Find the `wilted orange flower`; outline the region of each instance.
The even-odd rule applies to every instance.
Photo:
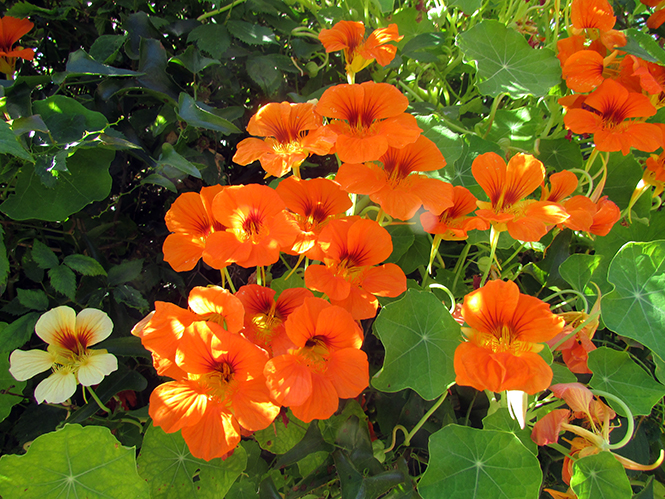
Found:
[[[232,160],[244,166],[258,159],[265,171],[270,175],[282,177],[292,169],[296,176],[300,176],[299,167],[310,154],[327,155],[333,148],[336,137],[330,128],[323,126],[321,116],[314,112],[314,103],[301,103],[295,104],[283,102],[281,103],[270,103],[264,106],[250,119],[247,130],[250,134],[259,137],[266,137],[265,139],[251,138],[245,139],[238,144],[236,153]]]
[[[298,225],[300,232],[295,241],[292,248],[283,251],[290,253],[303,254],[311,259],[320,261],[323,257],[317,244],[318,237],[321,231],[330,220],[342,216],[353,204],[348,194],[344,192],[337,182],[324,178],[301,180],[294,177],[290,177],[280,182],[276,189],[277,193],[283,201]]]
[[[287,335],[283,323],[294,310],[301,305],[305,299],[313,297],[312,292],[305,288],[291,288],[283,291],[275,301],[276,290],[253,284],[241,287],[235,295],[243,304],[245,310],[244,327],[243,335],[251,341],[267,351],[271,356],[286,354],[290,348],[296,347]]]
[[[549,185],[542,185],[541,200],[555,202],[559,202],[574,192],[578,185],[578,181],[577,177],[573,172],[566,170],[562,170],[551,175],[549,179]]]
[[[16,42],[24,35],[28,33],[34,26],[32,22],[26,19],[20,19],[9,16],[0,18],[0,72],[4,73],[9,76],[13,75],[15,71],[16,58],[21,58],[27,60],[33,60],[34,56],[34,50],[30,48],[13,47]]]
[[[215,268],[222,268],[231,263],[236,263],[245,268],[268,265],[276,262],[282,249],[291,247],[299,231],[294,222],[287,217],[284,203],[274,190],[269,187],[257,184],[230,186],[214,198],[212,210],[215,218],[227,227],[227,231],[215,232],[209,237],[204,254],[205,261]]]
[[[594,134],[594,140],[596,147],[599,151],[621,151],[626,156],[630,151],[631,147],[648,152],[653,151],[663,144],[663,137],[658,125],[643,122],[648,117],[652,116],[657,112],[648,97],[640,93],[630,92],[620,84],[612,80],[605,80],[594,92],[585,99],[581,108],[569,109],[564,119],[565,126],[577,134],[589,133]]]
[[[573,230],[582,231],[601,236],[607,235],[614,225],[621,217],[621,212],[617,205],[604,196],[595,203],[590,199],[584,196],[579,195],[571,198],[563,203],[563,207],[570,216],[562,225]]]
[[[271,394],[278,403],[289,407],[297,418],[307,423],[315,419],[327,419],[337,410],[340,398],[352,398],[357,396],[369,385],[369,367],[366,354],[361,349],[363,338],[362,330],[347,311],[318,298],[309,298],[290,315],[285,324],[287,334],[296,347],[287,354],[276,357],[268,361],[264,371]]]
[[[378,160],[390,147],[401,148],[416,141],[422,131],[418,126],[415,118],[410,114],[404,112],[408,106],[408,99],[395,87],[385,83],[366,82],[358,85],[337,85],[326,90],[316,106],[316,112],[333,120],[328,126],[337,134],[336,151],[341,161],[348,163],[361,163]]]
[[[157,387],[150,396],[149,413],[155,424],[169,434],[180,430],[193,456],[207,460],[225,456],[239,444],[241,430],[254,431],[265,429],[274,419],[281,409],[271,401],[263,371],[268,358],[267,354],[242,336],[228,332],[216,323],[196,321],[185,330],[177,346],[176,363],[187,374],[185,379],[165,383]]]
[[[409,144],[400,149],[389,147],[386,153],[379,158],[380,166],[374,163],[355,164],[347,163],[341,165],[336,177],[337,182],[348,192],[370,195],[370,199],[381,206],[384,212],[394,219],[410,220],[422,205],[427,209],[438,207],[452,207],[452,185],[442,181],[414,172],[421,172],[439,170],[446,165],[445,159],[438,148],[432,141],[421,135],[413,144]]]
[[[328,53],[343,50],[346,63],[346,69],[347,75],[353,75],[366,67],[375,59],[381,66],[385,66],[392,61],[396,53],[396,47],[388,42],[398,42],[404,38],[398,34],[398,25],[392,23],[386,28],[380,28],[373,31],[365,41],[365,27],[362,22],[346,21],[339,21],[330,29],[323,29],[319,35],[319,39]]]
[[[530,155],[518,154],[512,157],[508,164],[496,153],[489,152],[478,156],[472,163],[472,174],[489,198],[489,202],[478,201],[477,216],[491,223],[497,232],[508,231],[511,237],[523,241],[537,241],[548,232],[548,226],[563,222],[568,216],[562,207],[555,203],[547,201],[526,200],[526,196],[533,192],[543,181],[545,173],[542,163]]]
[[[550,312],[548,305],[535,297],[522,294],[515,282],[489,281],[485,286],[465,296],[461,314],[469,327],[461,328],[467,340],[457,347],[453,358],[457,384],[465,386],[471,386],[479,390],[489,389],[494,392],[501,392],[505,390],[518,390],[531,394],[547,389],[552,379],[552,370],[538,353],[543,347],[542,343],[556,336],[564,327],[564,320]]]
[[[477,207],[477,199],[473,196],[469,190],[462,186],[455,186],[453,189],[453,205],[442,210],[440,208],[421,214],[420,219],[422,226],[425,231],[436,235],[435,242],[437,239],[450,240],[463,240],[468,238],[467,232],[474,229],[481,230],[485,230],[489,229],[489,223],[486,221],[477,217],[469,216]]]
[[[169,263],[174,270],[179,272],[192,270],[203,254],[208,236],[215,232],[224,230],[224,226],[214,219],[211,212],[213,198],[225,187],[219,185],[202,188],[200,194],[193,192],[181,194],[172,205],[165,217],[167,227],[172,233],[166,239],[163,246],[164,260]]]
[[[356,217],[350,217],[346,219],[333,220],[324,228],[319,238],[319,244],[324,254],[323,265],[310,265],[305,272],[305,283],[307,288],[325,293],[329,297],[332,304],[341,306],[350,312],[355,320],[366,319],[375,317],[379,302],[374,295],[381,296],[395,297],[406,291],[406,277],[401,269],[393,263],[376,266],[389,257],[392,252],[392,240],[390,234],[375,221]]]

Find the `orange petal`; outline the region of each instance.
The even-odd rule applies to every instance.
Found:
[[[236,419],[228,412],[223,409],[220,404],[211,405],[198,424],[184,428],[182,434],[190,452],[195,457],[208,461],[214,458],[222,458],[236,447],[240,441],[240,428]]]
[[[327,419],[333,415],[339,406],[339,398],[333,384],[324,376],[320,374],[312,374],[312,391],[311,395],[303,404],[291,406],[291,409],[295,417],[306,423],[310,422],[314,419]]]
[[[369,368],[367,356],[363,351],[353,348],[347,348],[332,353],[329,360],[326,376],[334,386],[339,398],[353,398],[358,396],[369,384]]]

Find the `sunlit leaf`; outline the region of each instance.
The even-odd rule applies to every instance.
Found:
[[[89,499],[116,498],[126,498],[145,499],[149,498],[148,485],[139,476],[136,469],[135,450],[120,445],[107,428],[95,426],[66,425],[63,429],[43,435],[35,439],[25,455],[5,455],[0,460],[0,494],[5,497],[19,497],[27,499],[45,499],[69,497],[85,497]]]
[[[289,410],[285,418],[277,417],[272,424],[263,430],[255,431],[254,437],[262,448],[274,454],[284,454],[296,445],[302,438],[305,435],[308,425],[295,418]]]
[[[514,434],[501,431],[476,429],[464,426],[448,425],[430,436],[429,447],[429,464],[418,485],[418,490],[424,499],[440,499],[444,492],[446,499],[538,498],[542,475],[537,457],[525,447]]]
[[[2,120],[0,120],[0,154],[9,154],[28,161],[34,162],[32,155],[27,151],[23,147],[17,140],[17,136],[12,129],[9,124]]]
[[[507,408],[502,408],[491,414],[483,418],[483,429],[488,430],[496,430],[511,433],[516,436],[529,451],[535,455],[538,455],[538,446],[531,438],[531,429],[527,428],[521,429],[518,422],[512,418]]]
[[[276,43],[274,32],[270,28],[243,21],[232,20],[227,23],[226,26],[228,30],[233,36],[250,45],[263,45]]]
[[[520,148],[521,150],[530,151],[534,148],[534,142],[537,137],[536,132],[543,120],[542,111],[535,107],[521,107],[521,108],[509,110],[500,109],[497,111],[489,133],[486,138],[494,142],[508,146]]]
[[[442,303],[432,293],[408,290],[403,298],[384,307],[379,314],[374,324],[375,333],[384,345],[386,352],[383,367],[373,378],[372,383],[375,388],[388,392],[394,392],[410,387],[426,400],[431,400],[441,395],[455,379],[453,364],[454,352],[461,339],[460,327]]]
[[[539,153],[537,157],[544,165],[547,168],[553,168],[557,171],[566,170],[583,167],[583,158],[578,143],[561,138],[563,139],[546,139],[540,140],[538,149]]]
[[[665,387],[656,381],[643,369],[631,359],[629,353],[612,349],[607,347],[601,347],[589,353],[588,366],[594,374],[589,384],[592,388],[608,392],[615,395],[625,402],[633,416],[644,415],[649,415],[654,405],[660,401],[665,395]],[[627,416],[619,405],[613,404],[611,399],[607,399],[614,410],[623,416]]]
[[[151,425],[146,432],[138,461],[139,474],[148,481],[152,499],[179,499],[184,497],[217,499],[223,497],[247,465],[247,454],[242,446],[238,446],[232,455],[225,460],[217,459],[206,461],[192,456],[180,432],[167,434],[161,429]]]
[[[665,240],[641,243],[628,243],[621,248],[610,264],[608,274],[608,281],[614,285],[615,289],[604,297],[602,303],[602,317],[608,328],[618,334],[634,339],[652,350],[662,358],[665,357],[665,338],[662,333],[665,328]]]
[[[631,28],[624,31],[627,39],[627,44],[621,49],[628,53],[640,57],[640,58],[653,63],[665,64],[665,51],[652,36],[635,28]]]
[[[233,133],[240,133],[239,129],[229,121],[213,113],[211,109],[196,101],[186,93],[181,93],[178,100],[178,116],[192,126],[204,128],[221,132],[226,135]]]
[[[495,97],[502,93],[507,93],[515,99],[528,95],[541,96],[547,95],[551,87],[560,83],[561,77],[560,63],[552,50],[531,48],[523,35],[495,20],[484,20],[470,29],[459,35],[459,44],[467,59],[478,61],[478,75],[481,80],[478,84],[479,91],[484,95]]]
[[[624,468],[610,452],[600,452],[600,453],[582,458],[576,461],[573,466],[573,474],[570,485],[580,499],[630,499],[632,495],[632,490]]]

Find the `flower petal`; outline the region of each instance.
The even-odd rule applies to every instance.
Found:
[[[76,329],[76,314],[74,310],[67,306],[60,306],[46,312],[40,317],[35,326],[35,332],[40,338],[50,345],[56,345],[61,346],[62,339],[66,336],[73,336]]]
[[[54,362],[54,358],[49,352],[41,350],[31,350],[27,351],[15,350],[10,354],[10,364],[9,371],[16,380],[21,381],[26,381],[34,376],[51,368]]]
[[[107,353],[98,353],[93,350],[89,356],[80,367],[77,373],[78,381],[84,386],[89,386],[98,384],[102,381],[104,377],[118,369],[118,364],[117,359],[113,354]]]
[[[113,329],[113,323],[106,313],[100,310],[92,308],[88,308],[80,311],[76,318],[76,333],[79,338],[86,338],[85,344],[81,339],[81,343],[90,346],[98,343],[109,337]]]
[[[71,372],[65,369],[61,369],[56,371],[38,385],[34,393],[37,403],[40,404],[45,401],[48,403],[58,404],[66,401],[75,393],[77,384],[75,375]]]

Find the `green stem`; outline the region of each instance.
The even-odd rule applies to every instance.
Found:
[[[568,290],[563,290],[555,293],[543,299],[542,301],[547,302],[559,296],[566,294],[574,294],[578,296],[584,303],[584,312],[587,313],[589,309],[588,302],[585,295],[578,291],[570,289],[566,289]]]
[[[501,101],[507,94],[502,92],[501,94],[497,95],[494,100],[491,107],[490,114],[488,120],[487,128],[483,136],[483,140],[487,138],[491,130],[495,116]]]
[[[480,287],[484,286],[487,279],[494,260],[500,234],[501,233],[495,230],[494,226],[492,225],[490,235],[490,252],[489,263],[483,275],[481,280]]]
[[[588,323],[596,318],[600,315],[600,310],[589,315],[585,321],[584,321],[570,333],[568,334],[552,346],[550,347],[551,351],[555,351],[560,345],[564,343],[569,339],[573,337]]]
[[[208,18],[222,13],[233,8],[234,7],[241,4],[247,0],[235,0],[234,2],[219,9],[214,10],[203,14],[196,19],[200,22]]]
[[[409,433],[405,435],[404,446],[409,446],[411,440],[415,435],[421,428],[429,418],[442,404],[445,400],[447,396],[449,387],[448,386],[443,394],[435,403],[425,414]]]
[[[92,387],[88,386],[85,388],[87,388],[90,394],[96,402],[101,409],[105,412],[112,415],[112,411],[105,406],[96,394],[92,388]]]
[[[461,274],[464,267],[464,262],[465,262],[471,247],[471,245],[467,242],[461,254],[458,259],[454,270],[455,275],[452,288],[453,292],[455,290]]]
[[[608,398],[614,401],[625,411],[628,427],[625,435],[620,441],[614,444],[609,444],[608,447],[611,450],[622,448],[632,439],[634,432],[634,421],[632,411],[628,407],[623,400],[612,394],[604,391],[593,389],[595,390],[591,390],[593,394],[607,398]]]

